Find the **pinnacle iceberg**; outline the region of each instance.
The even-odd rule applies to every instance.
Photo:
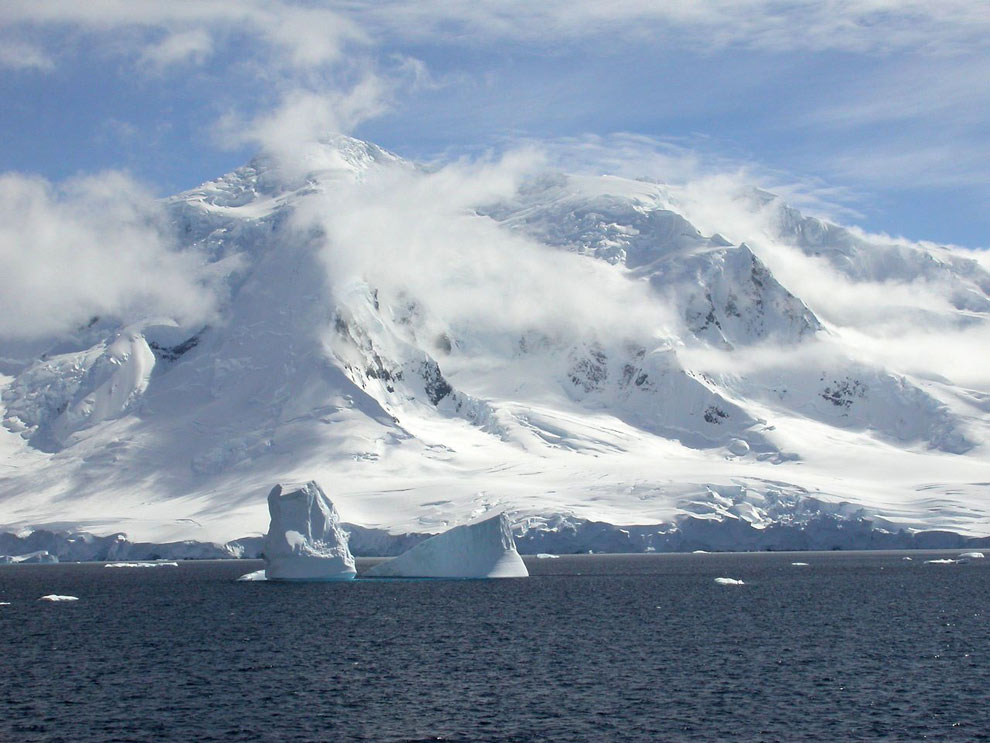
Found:
[[[269,580],[308,581],[326,581],[349,580],[355,576],[355,563],[348,546],[347,535],[341,528],[339,516],[333,504],[315,481],[310,481],[300,486],[276,484],[268,495],[271,524],[265,540],[264,552],[266,564],[265,577]]]
[[[458,526],[428,539],[395,558],[377,565],[365,574],[369,577],[450,578],[501,578],[528,577],[529,573],[516,548],[507,517],[504,513],[479,522]]]

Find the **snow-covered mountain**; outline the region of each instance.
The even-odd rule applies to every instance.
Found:
[[[266,530],[266,493],[278,480],[318,480],[353,527],[352,547],[383,551],[383,535],[434,532],[490,511],[509,511],[523,549],[661,549],[936,545],[933,529],[970,537],[990,535],[990,391],[918,366],[905,368],[863,351],[861,330],[829,316],[856,309],[809,300],[790,282],[804,267],[864,292],[923,290],[938,301],[884,308],[882,312],[931,329],[986,329],[990,320],[990,274],[966,251],[876,238],[803,215],[763,191],[743,191],[733,204],[759,226],[742,235],[739,221],[701,232],[674,189],[654,181],[544,173],[490,189],[408,163],[371,144],[335,136],[292,171],[264,158],[165,203],[181,249],[198,256],[219,310],[207,324],[183,327],[168,317],[95,317],[68,337],[50,338],[45,349],[0,348],[3,420],[0,436],[0,530],[126,531],[134,540],[222,542]]]

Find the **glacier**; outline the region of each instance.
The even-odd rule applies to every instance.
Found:
[[[353,579],[356,574],[354,559],[348,547],[347,534],[341,528],[338,514],[333,504],[314,480],[297,486],[282,484],[275,485],[267,496],[271,520],[264,544],[265,580],[302,581],[336,581]]]
[[[163,202],[180,249],[200,260],[216,294],[218,317],[204,326],[161,316],[92,317],[70,333],[21,344],[0,340],[0,554],[21,555],[44,549],[61,560],[91,559],[112,561],[259,556],[272,481],[332,481],[355,555],[397,555],[469,514],[507,513],[521,553],[753,549],[976,548],[990,546],[990,387],[925,358],[909,367],[865,352],[864,333],[800,281],[801,271],[839,277],[862,294],[889,288],[899,301],[859,314],[943,333],[990,328],[990,273],[971,251],[869,235],[803,214],[763,191],[744,191],[733,205],[747,220],[725,220],[656,180],[547,171],[500,189],[468,189],[444,212],[445,182],[438,174],[357,139],[330,137],[305,171],[286,170],[267,157]]]
[[[508,518],[503,513],[474,523],[459,525],[426,540],[400,555],[374,566],[363,574],[367,577],[444,578],[507,578],[528,577],[528,570],[516,549]]]

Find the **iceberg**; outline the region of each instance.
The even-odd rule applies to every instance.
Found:
[[[727,577],[718,577],[714,579],[714,583],[721,585],[745,585],[744,581],[740,579],[735,579]]]
[[[68,595],[49,594],[43,596],[38,599],[39,601],[58,602],[68,602],[77,601],[79,597]]]
[[[264,542],[265,576],[267,580],[300,581],[333,581],[353,579],[356,573],[354,559],[348,547],[347,534],[341,527],[339,516],[332,502],[314,480],[299,486],[276,484],[267,497],[271,519],[269,530]]]
[[[503,578],[526,577],[530,574],[516,548],[507,517],[504,513],[475,523],[458,526],[424,541],[399,556],[375,566],[365,573],[368,577],[445,578]]]
[[[265,568],[240,576],[235,580],[245,582],[263,581],[267,580]]]
[[[985,554],[981,552],[966,552],[959,554],[957,559],[985,559]]]
[[[57,555],[49,553],[46,549],[20,555],[0,555],[0,564],[55,564],[59,562]]]

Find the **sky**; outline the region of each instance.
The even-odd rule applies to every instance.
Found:
[[[990,247],[990,3],[958,0],[715,0],[694,3],[486,0],[274,1],[6,0],[0,7],[0,171],[23,197],[29,180],[54,204],[97,183],[126,177],[140,191],[163,197],[228,172],[262,149],[290,155],[294,146],[329,132],[352,133],[411,159],[447,161],[533,145],[574,168],[605,171],[621,148],[626,173],[673,181],[728,173],[785,196],[800,208],[872,231],[975,248]]]

